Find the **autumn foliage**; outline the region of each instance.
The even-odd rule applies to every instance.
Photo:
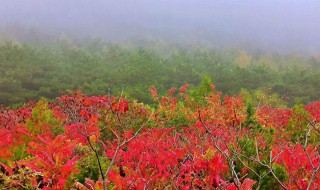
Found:
[[[319,148],[320,118],[320,101],[307,106],[297,105],[291,109],[278,108],[267,105],[252,106],[245,101],[242,96],[222,96],[221,92],[216,92],[213,85],[200,103],[187,93],[188,84],[178,89],[170,89],[166,96],[160,96],[154,87],[149,88],[156,104],[152,107],[123,97],[97,96],[88,97],[80,92],[76,92],[58,97],[54,102],[43,100],[28,103],[17,109],[0,108],[0,187],[11,189],[79,189],[83,190],[106,189],[223,189],[229,190],[238,189],[244,190],[255,189],[320,189],[320,152]]]

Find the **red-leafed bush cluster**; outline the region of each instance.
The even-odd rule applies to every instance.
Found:
[[[212,87],[201,103],[187,94],[188,84],[179,89],[171,88],[166,97],[160,97],[154,87],[150,88],[152,96],[158,105],[152,107],[120,97],[98,96],[88,97],[78,91],[60,97],[54,102],[42,100],[35,103],[31,102],[15,110],[0,108],[0,187],[10,189],[81,189],[85,190],[102,189],[234,189],[320,189],[320,156],[319,152],[320,134],[320,102],[306,106],[298,105],[291,109],[276,108],[266,105],[253,107],[245,102],[241,96],[224,97]]]

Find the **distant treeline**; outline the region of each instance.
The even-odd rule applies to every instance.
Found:
[[[303,57],[295,54],[287,55],[260,53],[251,54],[243,50],[236,49],[225,51],[217,51],[208,49],[196,48],[186,50],[172,46],[166,49],[166,55],[152,47],[152,50],[147,48],[125,47],[113,44],[91,43],[81,46],[77,46],[66,43],[60,43],[49,45],[35,45],[7,42],[0,44],[0,104],[10,105],[22,103],[30,99],[35,100],[40,97],[53,98],[70,90],[80,90],[89,95],[96,95],[110,93],[114,95],[123,91],[127,97],[134,98],[147,103],[153,102],[148,89],[152,86],[156,87],[160,94],[165,92],[172,87],[179,87],[188,82],[192,90],[197,88],[205,76],[209,76],[218,90],[226,94],[237,94],[243,89],[253,91],[261,90],[271,94],[276,93],[291,105],[295,102],[309,103],[320,99],[320,57]]]

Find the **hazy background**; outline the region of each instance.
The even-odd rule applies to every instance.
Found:
[[[0,40],[15,40],[36,43],[51,42],[63,37],[79,41],[98,37],[102,40],[109,42],[128,42],[136,44],[154,40],[179,44],[184,46],[197,45],[213,48],[244,48],[250,51],[265,51],[285,53],[317,54],[320,50],[320,0],[267,0],[263,1],[255,0],[0,0]]]

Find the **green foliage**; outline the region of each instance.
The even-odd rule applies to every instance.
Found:
[[[308,123],[309,115],[305,109],[304,105],[300,103],[297,103],[293,108],[293,114],[290,120],[287,131],[291,131],[291,141],[295,143],[295,142],[299,142],[302,144],[303,144],[305,139],[305,135],[307,131],[308,127]]]
[[[247,114],[247,118],[245,124],[246,127],[248,127],[252,128],[252,125],[258,124],[257,123],[254,118],[254,114],[255,112],[251,104],[252,103],[247,103],[246,110]]]
[[[274,105],[280,103],[284,105],[277,94],[281,94],[291,106],[297,99],[306,104],[316,100],[320,97],[318,77],[320,72],[319,59],[309,59],[296,56],[284,56],[263,54],[255,57],[243,51],[228,51],[220,52],[207,49],[195,48],[188,51],[168,46],[166,51],[175,50],[163,57],[158,52],[134,47],[128,48],[112,44],[105,44],[97,41],[79,46],[63,42],[48,45],[34,46],[27,44],[21,45],[10,42],[0,44],[0,104],[11,105],[45,97],[51,99],[70,90],[81,90],[88,95],[107,94],[111,88],[112,95],[119,95],[123,89],[131,97],[150,104],[152,100],[147,89],[152,85],[158,89],[159,94],[163,94],[170,88],[180,86],[188,82],[191,87],[201,86],[194,89],[193,95],[197,102],[208,92],[208,84],[212,78],[218,90],[228,95],[239,93],[243,87],[250,92],[252,106],[261,102]],[[266,100],[261,96],[267,95]],[[262,90],[269,87],[268,91]]]
[[[237,161],[236,170],[240,173],[242,169],[246,167],[247,166],[254,170],[259,176],[263,176],[262,180],[254,173],[253,172],[249,172],[247,176],[248,177],[258,182],[257,183],[254,188],[260,187],[259,189],[263,190],[267,190],[271,187],[273,187],[273,189],[282,189],[282,187],[281,186],[270,172],[269,168],[265,166],[256,163],[255,161],[247,162],[245,167],[239,160],[237,160]],[[242,155],[243,155],[248,158],[254,158],[257,152],[256,148],[255,143],[253,140],[246,138],[242,138],[239,142],[239,146],[242,147]],[[288,175],[284,167],[277,164],[274,164],[273,169],[273,171],[277,177],[280,181],[285,181],[288,177]],[[268,155],[268,152],[271,152],[270,148],[267,148],[263,150],[259,147],[258,150],[260,155]],[[260,161],[263,162],[267,163],[269,158],[267,156],[265,159]]]
[[[178,131],[182,131],[182,127],[186,127],[189,126],[189,122],[187,119],[187,113],[182,110],[185,108],[183,102],[178,102],[177,107],[176,109],[172,111],[170,110],[163,110],[163,111],[159,113],[159,117],[161,117],[164,122],[164,127],[176,127],[174,128]]]
[[[89,178],[95,181],[96,181],[101,177],[99,172],[99,168],[97,160],[94,154],[94,152],[90,152],[90,148],[86,146],[78,146],[77,150],[76,148],[76,153],[80,155],[83,155],[83,157],[77,161],[76,169],[77,167],[80,171],[81,169],[81,173],[77,174],[74,175],[74,178],[81,183],[83,183],[85,182],[85,178]],[[107,168],[109,164],[109,162],[106,157],[101,156],[99,159],[100,159],[100,161],[102,168]]]
[[[195,100],[197,104],[204,104],[205,102],[204,96],[205,97],[211,92],[213,91],[212,84],[213,84],[211,78],[209,76],[205,76],[202,80],[198,88],[194,89],[191,93],[192,96]]]
[[[62,124],[61,119],[55,117],[53,112],[49,107],[49,103],[46,99],[42,98],[44,99],[39,100],[36,104],[32,110],[31,116],[32,117],[27,120],[27,125],[30,131],[37,134],[44,134],[50,132],[55,135],[56,135],[60,134],[64,132],[64,128]]]
[[[283,188],[281,186],[274,177],[271,173],[266,174],[266,172],[269,170],[265,170],[262,172],[262,176],[263,175],[267,174],[266,175],[263,179],[260,185],[260,189],[263,190],[269,190],[271,186],[273,188],[271,189],[280,190]],[[283,166],[281,166],[277,164],[276,163],[273,167],[273,171],[274,173],[281,182],[286,181],[288,178],[288,174]]]
[[[269,93],[271,92],[265,89],[259,89],[252,91],[245,89],[241,89],[241,95],[243,96],[246,103],[256,107],[257,106],[270,106],[282,108],[286,108],[287,106],[285,101],[280,98],[278,94],[274,93]]]
[[[242,137],[239,141],[240,148],[241,146],[242,148],[243,154],[246,156],[256,155],[256,150],[254,142],[254,140],[249,139],[245,137],[243,139]]]

